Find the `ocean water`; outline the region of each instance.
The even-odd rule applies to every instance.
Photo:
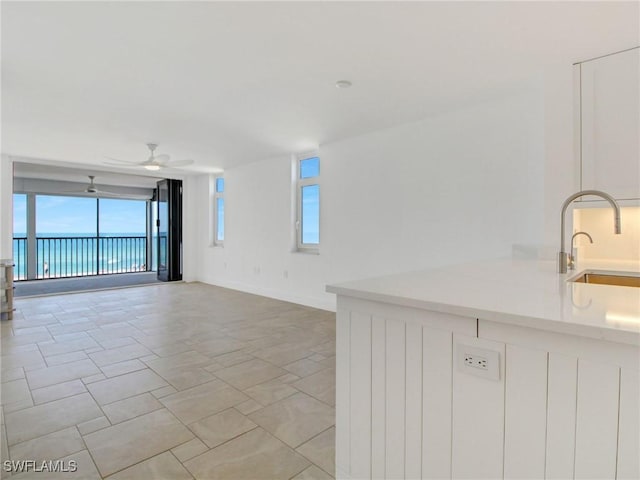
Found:
[[[145,233],[123,233],[103,234],[98,238],[91,234],[81,233],[61,234],[43,233],[36,236],[36,264],[37,278],[52,278],[141,271],[147,270],[147,241]],[[26,279],[27,259],[27,249],[26,234],[14,234],[13,247],[15,268],[14,273],[15,279],[20,280]],[[152,237],[155,252],[156,237]]]

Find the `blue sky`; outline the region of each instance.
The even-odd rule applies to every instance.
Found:
[[[319,185],[309,185],[302,188],[302,244],[319,244]]]
[[[36,200],[36,233],[40,235],[50,233],[62,234],[67,233],[81,233],[95,236],[96,230],[96,199],[87,198],[37,195]],[[136,200],[100,199],[100,234],[129,233],[145,234],[146,229],[146,202]],[[26,195],[14,195],[14,234],[22,234],[26,233]]]
[[[302,187],[302,244],[319,244],[319,198],[320,192],[319,185],[307,185]],[[319,176],[320,172],[320,161],[319,157],[312,157],[300,160],[300,179],[305,179]]]
[[[24,234],[26,231],[26,195],[13,195],[13,228],[14,234]]]

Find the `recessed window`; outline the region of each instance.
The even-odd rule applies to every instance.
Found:
[[[318,251],[320,243],[320,158],[316,155],[306,155],[298,158],[297,171],[297,219],[296,224],[298,249],[302,251]]]
[[[225,233],[224,223],[225,217],[225,201],[224,197],[225,185],[225,181],[223,177],[216,177],[215,181],[214,204],[214,245],[223,245]]]
[[[300,160],[300,179],[305,179],[319,176],[320,170],[320,161],[319,157],[314,157],[306,159]]]
[[[216,193],[224,193],[224,178],[220,177],[219,176],[216,180],[215,185],[216,183]]]

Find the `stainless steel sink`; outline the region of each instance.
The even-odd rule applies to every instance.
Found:
[[[587,270],[572,278],[569,281],[580,283],[620,286],[631,287],[636,287],[640,288],[640,273],[632,272],[615,272],[609,271]]]

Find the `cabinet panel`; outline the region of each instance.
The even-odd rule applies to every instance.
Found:
[[[632,352],[612,343],[484,322],[479,324],[478,332],[491,338],[476,338],[473,319],[454,318],[461,330],[466,319],[471,334],[453,333],[439,316],[402,309],[395,314],[390,307],[383,313],[361,301],[351,303],[339,298],[337,322],[336,478],[439,478],[540,478],[555,479],[578,478],[640,478],[640,372],[631,366]],[[486,371],[479,359],[491,367]]]
[[[350,311],[347,300],[338,296],[336,320],[336,433],[336,478],[348,478],[350,474],[350,429],[349,425],[350,403],[350,368],[349,364],[350,358]]]
[[[350,393],[351,397],[350,404],[350,425],[351,477],[356,478],[369,478],[371,474],[371,362],[371,316],[354,312],[351,316],[350,350],[351,384]]]
[[[575,470],[575,479],[614,479],[616,474],[616,467],[619,384],[619,368],[612,366],[586,361],[579,359],[578,365]]]
[[[511,479],[537,479],[544,478],[545,468],[545,449],[547,398],[547,352],[516,346],[506,345],[505,398],[505,414],[504,477]]]
[[[477,322],[473,319],[403,308],[394,309],[389,306],[339,297],[337,317],[336,426],[336,478],[383,478],[390,479],[449,478],[451,472],[452,330],[475,333]]]
[[[422,429],[422,479],[436,479],[451,478],[451,424],[452,380],[452,342],[453,336],[451,332],[425,327],[423,327],[423,382]]]
[[[640,479],[640,371],[629,369],[621,369],[620,386],[620,407],[618,453],[617,479]]]
[[[405,439],[405,478],[420,479],[422,463],[421,459],[422,451],[422,356],[423,352],[422,339],[422,326],[415,324],[406,324],[406,386]]]
[[[577,358],[551,352],[549,356],[548,389],[547,427],[546,444],[546,479],[563,479],[573,478],[574,472],[576,402],[577,380]]]
[[[385,457],[386,427],[385,423],[386,395],[386,323],[384,319],[379,317],[374,316],[372,320],[372,330],[371,334],[372,348],[372,368],[371,431],[371,477],[376,479],[385,478]]]
[[[640,198],[640,48],[585,62],[579,65],[580,91],[582,175],[582,188],[603,190],[620,199]]]
[[[452,478],[503,478],[504,414],[504,357],[504,344],[457,334],[454,337],[453,396],[452,466]],[[500,380],[492,380],[461,372],[457,364],[458,350],[465,345],[499,352],[500,372]]]
[[[405,330],[406,323],[388,319],[386,323],[386,474],[385,478],[392,479],[404,478],[405,450]]]

